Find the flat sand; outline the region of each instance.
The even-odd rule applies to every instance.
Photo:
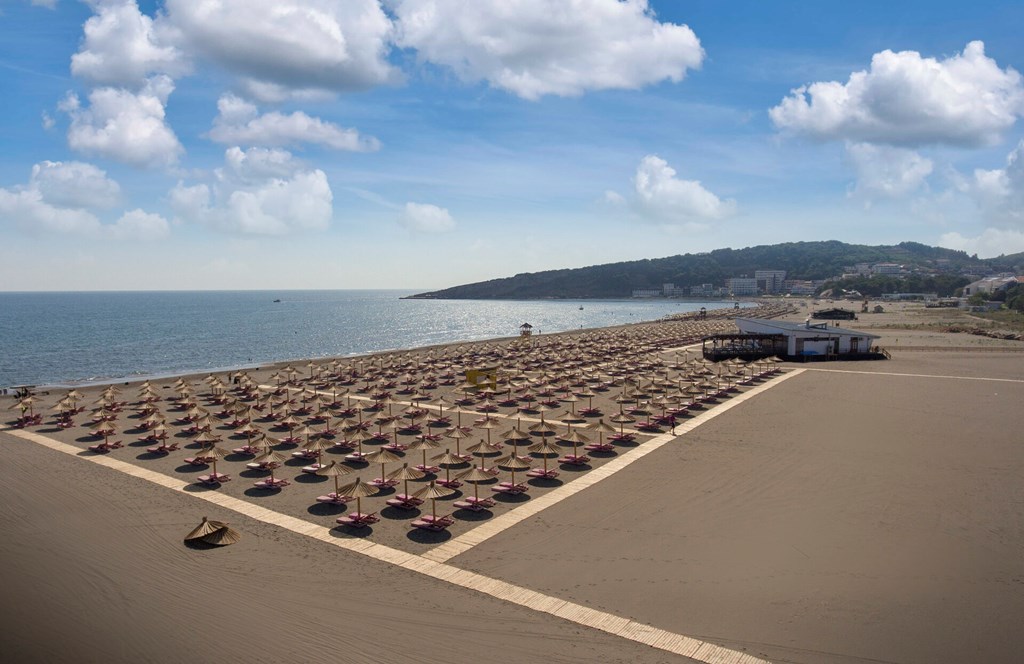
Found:
[[[456,556],[449,564],[625,618],[779,662],[1017,662],[1024,645],[1018,626],[1024,619],[1024,450],[1019,443],[1024,417],[1024,343],[885,327],[921,315],[910,307],[869,323],[888,341],[895,358],[885,362],[787,365],[795,374],[609,477]],[[496,662],[691,661],[666,652],[336,547],[0,432],[0,480],[6,486],[0,508],[0,583],[5,587],[0,647],[10,661],[323,661]],[[262,506],[327,529],[340,511],[309,504],[326,485],[287,466],[295,485],[277,494],[254,493],[241,460],[226,460],[220,470],[236,476],[221,491],[254,507]],[[334,537],[363,539],[421,556],[451,537],[467,535],[479,522],[459,520],[450,533],[425,535],[407,528],[405,515],[384,515],[382,523],[366,534],[332,529]],[[221,549],[186,548],[180,540],[204,515],[229,522],[243,534],[241,543]],[[117,459],[181,480],[203,471],[181,463],[187,449],[170,458],[152,458],[140,443],[112,452]],[[77,429],[61,431],[45,426],[32,429],[80,449],[94,442]],[[615,407],[611,391],[596,400],[606,413]],[[494,519],[517,507],[499,501]],[[541,497],[553,487],[534,485],[529,495]],[[272,368],[257,373],[266,382]]]
[[[1020,432],[1024,429],[1024,356],[982,357],[972,373],[1014,373],[1016,382],[886,375],[925,369],[937,375],[952,371],[946,358],[915,355],[913,367],[901,361],[818,365],[705,425],[610,479],[454,559],[454,564],[627,615],[642,621],[784,662],[1017,662],[1024,651],[1024,636],[1018,628],[1024,615],[1024,451]],[[827,370],[860,371],[869,366],[875,373],[840,373]]]

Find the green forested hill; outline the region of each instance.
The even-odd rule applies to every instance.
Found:
[[[909,242],[893,246],[854,245],[836,241],[775,244],[738,249],[721,249],[706,253],[678,255],[664,258],[615,263],[581,268],[518,274],[510,277],[463,285],[413,296],[417,298],[463,299],[601,298],[629,297],[634,289],[659,288],[666,282],[681,287],[710,283],[718,287],[729,277],[753,276],[757,269],[786,269],[788,279],[825,279],[840,274],[844,267],[859,263],[894,262],[910,266],[933,269],[941,266],[943,270],[1012,270],[1024,265],[1024,254],[990,259],[979,259],[958,251]]]

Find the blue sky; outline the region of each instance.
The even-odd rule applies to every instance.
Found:
[[[312,288],[437,288],[518,273],[786,241],[838,239],[867,245],[917,240],[988,256],[1024,251],[1024,83],[1024,5],[1012,2],[864,2],[856,3],[568,0],[163,0],[13,0],[0,4],[0,141],[0,288],[10,290]]]

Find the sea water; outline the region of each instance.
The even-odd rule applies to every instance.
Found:
[[[340,356],[518,335],[520,324],[531,323],[536,334],[655,320],[674,313],[733,306],[731,302],[686,302],[660,299],[630,300],[402,300],[415,291],[379,290],[319,290],[313,291],[93,292],[0,293],[0,386],[72,384],[230,369],[280,361]]]

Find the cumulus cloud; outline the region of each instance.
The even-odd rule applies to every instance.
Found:
[[[43,161],[33,166],[28,187],[39,191],[43,199],[56,206],[68,208],[84,208],[101,209],[113,207],[119,202],[121,189],[117,182],[108,178],[105,172],[94,165],[82,162],[63,162]]]
[[[451,68],[465,81],[482,80],[531,101],[545,95],[578,95],[596,89],[634,89],[666,80],[680,82],[687,70],[699,67],[705,55],[697,37],[688,26],[659,22],[645,0],[479,0],[469,3],[458,0],[389,0],[396,18],[396,44],[417,50],[419,59]]]
[[[0,214],[16,223],[29,232],[50,231],[62,233],[86,234],[98,232],[101,225],[99,219],[92,213],[87,210],[75,208],[63,208],[47,202],[39,190],[31,188],[16,188],[12,190],[0,188]]]
[[[291,146],[301,144],[318,144],[338,150],[357,151],[371,151],[379,149],[379,143],[375,138],[361,136],[357,130],[343,128],[333,123],[309,116],[301,111],[288,114],[273,112],[260,115],[256,106],[231,94],[221,96],[218,102],[219,113],[209,134],[212,140],[223,143],[262,146]]]
[[[399,222],[407,228],[416,231],[428,233],[440,233],[454,231],[456,224],[448,210],[434,205],[408,202],[405,206]]]
[[[111,226],[107,228],[108,234],[116,239],[158,240],[167,237],[170,233],[170,227],[167,221],[160,215],[146,212],[140,209],[135,209],[125,213]]]
[[[982,169],[975,170],[972,178],[965,181],[962,186],[977,202],[989,220],[1005,224],[1024,225],[1024,140],[1008,155],[1005,168],[988,170]]]
[[[614,205],[628,203],[637,213],[646,218],[670,226],[684,226],[694,229],[702,228],[710,221],[726,218],[735,212],[736,204],[733,200],[723,200],[702,186],[699,181],[679,179],[675,170],[664,160],[654,155],[647,155],[641,161],[633,179],[633,191],[628,199],[613,191],[605,192],[604,201]]]
[[[840,140],[910,146],[933,144],[974,146],[995,144],[1024,112],[1024,88],[1020,74],[1011,68],[1001,69],[995,61],[985,55],[983,42],[976,41],[968,43],[963,52],[941,60],[923,56],[915,51],[895,52],[888,50],[875,54],[867,71],[853,72],[847,82],[817,82],[796,89],[768,113],[775,126],[783,131],[820,140]]]
[[[251,81],[270,85],[269,90],[302,92],[312,90],[344,91],[371,87],[394,79],[397,75],[387,61],[392,24],[377,0],[222,0],[198,3],[194,0],[166,0],[164,15],[157,21],[174,30],[181,48],[203,55],[210,61]]]
[[[956,232],[945,233],[940,237],[939,245],[947,248],[964,251],[970,254],[976,254],[982,257],[989,257],[1024,252],[1024,232],[1013,230],[1007,230],[992,228],[987,228],[979,235],[972,237],[967,237]]]
[[[244,151],[234,146],[225,152],[225,167],[216,170],[212,185],[202,183],[190,186],[180,183],[169,193],[169,201],[178,218],[186,222],[202,223],[226,232],[267,235],[283,235],[299,231],[324,230],[329,226],[333,212],[333,195],[323,170],[306,168],[285,151],[254,148]]]
[[[96,14],[87,20],[83,27],[84,37],[80,50],[72,56],[71,69],[73,74],[103,85],[138,87],[144,85],[149,74],[162,73],[177,76],[187,71],[188,67],[183,52],[165,41],[171,36],[158,34],[153,19],[141,12],[135,0],[110,0],[99,2],[90,2]]]
[[[120,197],[120,187],[100,169],[90,164],[79,162],[58,162],[44,161],[34,166],[28,183],[10,189],[0,188],[0,216],[10,220],[27,232],[52,232],[118,240],[144,239],[159,239],[169,234],[169,225],[161,216],[138,209],[124,214],[113,224],[103,224],[94,211],[115,205]]]
[[[89,95],[89,107],[83,107],[77,97],[71,93],[58,107],[70,115],[71,123],[68,133],[68,143],[72,149],[88,154],[98,155],[137,166],[154,167],[166,167],[175,164],[184,150],[173,131],[165,122],[165,103],[175,86],[169,77],[161,75],[150,78],[138,93],[119,88],[104,87],[93,90]]]
[[[864,198],[869,201],[875,197],[898,198],[913,193],[922,187],[933,170],[933,162],[912,150],[887,146],[881,146],[864,143],[849,143],[846,147],[847,160],[857,174],[857,182],[849,195]]]

